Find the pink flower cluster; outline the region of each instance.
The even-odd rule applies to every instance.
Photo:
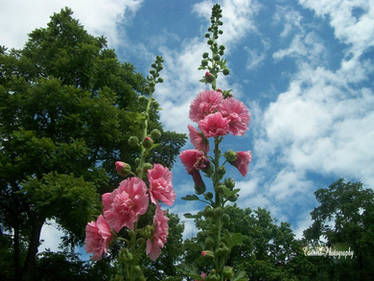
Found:
[[[159,164],[155,164],[153,168],[147,171],[148,180],[150,185],[149,190],[142,179],[135,177],[127,178],[120,183],[119,187],[109,193],[102,194],[103,211],[104,215],[100,215],[96,222],[93,221],[87,224],[86,229],[85,249],[87,253],[93,253],[92,259],[99,260],[103,254],[107,252],[112,237],[112,230],[118,233],[123,227],[134,229],[134,225],[138,220],[139,216],[145,214],[149,205],[149,200],[156,205],[156,211],[153,222],[155,229],[153,239],[147,241],[147,253],[154,261],[158,257],[167,238],[168,232],[168,219],[160,208],[159,201],[160,201],[170,206],[174,203],[176,196],[172,186],[172,175],[169,169]],[[117,168],[120,163],[116,162]]]
[[[209,162],[206,156],[210,149],[208,138],[227,135],[229,133],[236,135],[242,136],[248,128],[250,120],[250,114],[248,108],[241,102],[232,97],[224,99],[221,91],[206,90],[200,93],[192,102],[190,108],[189,116],[191,120],[198,123],[199,130],[192,126],[188,125],[190,140],[196,149],[183,151],[180,155],[180,159],[185,166],[188,173],[192,175],[196,185],[202,184],[202,180],[198,170],[208,168]],[[251,160],[251,156],[250,152],[237,152],[237,159],[233,165],[237,167],[241,174],[245,176],[248,170],[248,165]]]
[[[226,135],[230,132],[234,135],[238,135],[242,136],[248,128],[250,118],[250,114],[246,106],[241,102],[232,97],[224,99],[222,93],[218,91],[207,90],[198,94],[198,95],[193,101],[190,107],[189,115],[191,120],[198,123],[198,125],[204,136],[208,138]]]

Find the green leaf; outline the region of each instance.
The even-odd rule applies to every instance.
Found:
[[[186,213],[184,214],[185,218],[194,219],[198,217],[197,215],[193,215],[190,213]]]
[[[190,201],[199,200],[199,197],[196,195],[185,195],[187,196],[180,198],[183,200]]]
[[[246,276],[246,272],[244,271],[239,271],[239,273],[238,271],[234,277],[233,277],[232,281],[246,281],[249,279]]]

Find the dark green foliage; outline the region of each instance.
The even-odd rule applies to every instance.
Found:
[[[22,50],[7,50],[2,47],[0,51],[0,225],[3,233],[13,233],[9,251],[12,254],[15,280],[32,279],[35,260],[38,249],[41,229],[46,219],[53,219],[58,222],[65,232],[64,243],[72,247],[82,242],[86,223],[96,218],[101,209],[100,194],[114,189],[120,183],[114,168],[114,161],[125,160],[131,164],[140,152],[128,146],[127,141],[131,135],[140,136],[143,124],[142,112],[145,107],[140,98],[145,84],[145,79],[137,73],[131,64],[119,62],[114,51],[107,48],[105,38],[90,36],[72,15],[72,11],[67,8],[52,16],[47,28],[36,29],[29,36],[29,40]],[[154,161],[170,166],[185,141],[185,136],[166,131],[161,138],[161,144],[155,154],[151,156]],[[157,110],[158,106],[155,102],[151,112],[150,129],[161,129]]]
[[[354,253],[353,260],[350,257],[337,259],[332,257],[309,257],[316,267],[314,278],[321,280],[374,280],[374,192],[370,189],[365,189],[361,182],[345,182],[342,178],[326,188],[319,189],[315,193],[317,199],[321,205],[312,211],[311,215],[313,220],[312,226],[304,231],[305,241],[308,245],[324,244],[320,240],[323,236],[327,241],[326,245],[330,247],[346,249],[350,248]]]
[[[303,280],[304,270],[310,265],[302,253],[301,244],[295,238],[289,224],[283,222],[278,226],[271,217],[269,212],[264,209],[258,209],[254,211],[250,209],[241,209],[235,206],[230,206],[225,208],[225,213],[230,218],[224,221],[224,229],[233,233],[227,241],[228,244],[234,243],[238,246],[233,246],[227,264],[234,267],[238,271],[245,271],[250,280]],[[201,257],[201,251],[209,248],[209,244],[215,241],[208,241],[206,231],[207,225],[206,221],[200,217],[196,221],[197,228],[203,231],[198,233],[197,237],[185,242],[185,264],[194,264],[198,267],[196,273],[211,271],[211,259],[206,257]]]

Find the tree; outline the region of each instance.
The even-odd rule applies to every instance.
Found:
[[[370,189],[365,189],[362,183],[358,182],[347,182],[341,179],[332,184],[327,188],[323,188],[316,191],[315,195],[320,205],[311,212],[313,223],[311,227],[304,231],[305,241],[311,245],[325,244],[321,242],[322,237],[327,240],[326,245],[334,248],[351,249],[354,253],[353,259],[335,259],[331,257],[309,257],[319,267],[319,271],[320,280],[374,280],[374,192]]]
[[[100,208],[99,199],[100,194],[113,189],[119,182],[113,163],[120,159],[130,159],[129,164],[134,163],[138,151],[129,147],[127,143],[128,137],[134,135],[140,137],[144,109],[145,105],[141,97],[146,80],[137,72],[131,64],[119,62],[114,51],[107,48],[105,38],[90,36],[72,15],[72,11],[67,8],[52,16],[47,28],[36,29],[30,35],[24,49],[7,51],[5,47],[0,48],[0,220],[2,235],[11,233],[14,277],[17,280],[31,280],[40,238],[41,228],[47,219],[55,219],[65,232],[64,243],[72,247],[82,241],[85,224],[99,213]],[[153,157],[170,166],[185,141],[185,136],[165,131],[159,151],[162,155],[155,153]],[[150,128],[162,129],[159,120],[157,103],[153,103],[152,107]]]
[[[249,208],[241,209],[235,205],[225,208],[225,215],[224,228],[233,233],[241,235],[242,243],[232,249],[228,262],[233,267],[246,272],[249,280],[306,280],[304,271],[310,265],[303,255],[301,243],[296,240],[289,224],[283,222],[277,225],[267,210],[260,208],[253,210]],[[200,231],[195,238],[185,241],[185,264],[197,266],[196,273],[209,271],[210,262],[209,258],[201,256],[201,252],[209,241],[206,234],[207,223],[199,216],[196,220],[196,226]],[[238,239],[239,235],[236,235],[234,239]],[[201,246],[196,248],[196,244]]]

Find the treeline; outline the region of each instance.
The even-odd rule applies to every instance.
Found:
[[[111,280],[116,270],[115,260],[120,250],[115,245],[104,259],[95,263],[81,261],[74,251],[75,247],[83,243],[85,224],[101,213],[100,195],[113,189],[120,180],[112,164],[119,159],[125,159],[132,166],[139,153],[128,145],[127,141],[130,136],[140,136],[144,110],[145,78],[128,63],[121,63],[113,50],[107,48],[105,38],[90,36],[73,16],[71,10],[67,8],[53,15],[47,27],[33,30],[24,48],[20,50],[0,48],[0,280]],[[241,245],[234,247],[228,263],[246,272],[250,280],[374,280],[374,197],[371,189],[365,189],[361,183],[352,183],[339,180],[328,187],[317,191],[316,197],[320,204],[312,213],[313,225],[305,230],[303,240],[297,240],[288,223],[277,224],[266,209],[241,209],[235,206],[228,208],[224,227],[235,233],[240,233]],[[184,226],[176,215],[169,214],[169,235],[167,243],[155,263],[143,256],[148,280],[183,280],[183,270],[188,268],[197,272],[209,272],[209,259],[202,259],[201,252],[207,241],[205,222],[198,215],[195,220],[198,231],[197,237],[183,241],[182,236]],[[150,128],[162,130],[161,145],[154,150],[149,160],[171,168],[186,140],[185,135],[163,130],[159,119],[157,103],[152,103]],[[48,219],[56,220],[64,232],[62,252],[38,252],[41,228]],[[351,249],[354,253],[353,258],[337,258],[305,255],[303,248],[321,245],[321,238],[327,246],[339,249]]]

